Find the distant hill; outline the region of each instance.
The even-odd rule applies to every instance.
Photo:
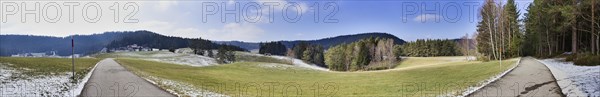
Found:
[[[306,42],[312,44],[316,44],[321,45],[326,49],[330,47],[344,43],[351,43],[357,41],[361,39],[372,37],[387,38],[394,39],[395,44],[403,44],[407,42],[395,36],[387,33],[382,33],[374,32],[372,33],[366,33],[349,35],[345,35],[327,38],[315,40],[306,40],[286,41],[281,41],[286,47],[290,48],[297,44],[301,42]],[[259,43],[248,42],[234,41],[213,41],[216,43],[222,44],[226,44],[238,46],[249,50],[258,49],[259,47]]]
[[[75,53],[78,54],[90,54],[99,51],[112,41],[116,39],[119,39],[129,33],[113,32],[107,32],[102,34],[82,35],[75,35],[64,37],[39,36],[27,35],[0,35],[0,56],[9,56],[14,54],[23,53],[49,53],[52,51],[56,51],[57,54],[63,56],[71,55],[71,37],[74,37],[76,46]]]
[[[212,43],[208,40],[198,39],[192,39],[177,37],[166,36],[148,31],[143,30],[139,31],[111,32],[106,32],[101,34],[83,35],[76,35],[64,37],[41,36],[27,35],[0,35],[0,56],[8,56],[21,53],[48,53],[55,51],[57,55],[64,56],[71,55],[71,37],[74,37],[75,41],[75,54],[87,55],[96,53],[100,51],[104,48],[115,48],[135,44],[146,47],[164,49],[189,47],[189,41],[207,41],[202,45],[208,45],[206,49],[215,49],[221,45],[219,44]],[[236,49],[240,47],[232,47]]]
[[[145,47],[163,49],[169,49],[188,48],[186,47],[202,49],[206,50],[211,49],[219,49],[217,48],[225,46],[223,45],[214,43],[209,40],[207,40],[199,38],[185,38],[170,36],[166,36],[158,34],[153,32],[147,31],[135,31],[137,32],[132,32],[133,35],[129,35],[119,40],[112,41],[112,42],[105,47],[110,48],[108,49],[123,47],[134,44]],[[246,51],[248,50],[235,46],[224,45],[227,46],[230,50],[242,51]]]
[[[87,55],[96,53],[105,48],[112,48],[125,46],[135,44],[142,46],[161,49],[178,48],[189,47],[190,43],[189,41],[202,41],[204,46],[208,45],[206,49],[214,49],[222,44],[227,44],[240,47],[248,50],[259,49],[259,43],[254,43],[238,41],[213,41],[212,44],[209,40],[199,39],[193,39],[160,35],[153,32],[141,30],[141,31],[106,32],[101,34],[83,35],[75,35],[64,37],[41,36],[27,35],[0,35],[0,56],[8,56],[21,53],[48,53],[55,51],[58,55],[63,56],[71,55],[71,37],[74,37],[76,46],[75,50],[75,54],[80,54]],[[396,44],[405,44],[404,40],[400,39],[393,35],[385,33],[362,33],[364,34],[345,35],[315,40],[280,41],[287,47],[291,48],[292,46],[301,42],[305,42],[313,44],[319,44],[326,48],[344,43],[349,43],[357,41],[361,39],[372,37],[389,38],[394,39]]]

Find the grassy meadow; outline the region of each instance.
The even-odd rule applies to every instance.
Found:
[[[72,62],[70,58],[36,58],[14,57],[0,57],[0,65],[12,68],[17,70],[29,77],[48,75],[63,74],[66,72],[71,72],[72,68]],[[100,59],[92,58],[76,58],[75,61],[75,65],[76,77],[79,79],[83,78],[93,67],[96,63],[100,61]]]
[[[394,68],[401,68],[419,66],[428,66],[444,64],[453,63],[460,63],[475,62],[479,62],[477,61],[467,61],[465,57],[463,56],[445,56],[443,57],[407,57],[398,63],[398,65]]]
[[[163,57],[167,58],[172,57],[179,57],[177,56],[154,56],[157,55],[161,55],[166,53],[170,53],[172,52],[164,51],[142,51],[138,52],[118,52],[106,53],[91,55],[96,58],[102,58],[100,59],[107,58],[118,58],[122,57],[127,58],[158,58]]]
[[[444,61],[444,57],[434,58],[421,59],[417,58],[409,58],[401,62],[393,70],[360,72],[333,72],[313,70],[281,64],[266,63],[260,62],[240,62],[229,64],[215,66],[201,67],[195,67],[128,58],[119,58],[115,60],[128,69],[138,74],[146,75],[190,84],[194,87],[232,96],[345,96],[425,96],[437,96],[460,92],[470,86],[477,86],[480,82],[498,74],[514,66],[516,59],[507,60],[503,62],[504,65],[499,65],[499,61],[485,62],[473,61],[469,62],[463,61]]]
[[[293,63],[289,60],[284,60],[273,58],[268,56],[250,55],[248,53],[236,52],[235,55],[235,59],[236,61],[245,62],[259,62],[272,63],[287,64],[291,64]]]

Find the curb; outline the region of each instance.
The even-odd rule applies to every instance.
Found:
[[[582,89],[576,86],[574,87],[568,87],[572,85],[568,83],[573,83],[573,81],[565,78],[568,78],[568,76],[559,74],[559,72],[563,74],[567,74],[565,73],[559,69],[556,68],[552,66],[548,65],[544,62],[540,60],[537,59],[535,60],[545,65],[550,71],[553,77],[561,90],[560,90],[563,95],[568,96],[579,96],[586,95],[580,90]],[[566,90],[575,90],[571,92],[570,92]],[[572,95],[567,95],[567,93],[572,93]],[[558,80],[560,79],[566,79],[564,80]]]
[[[129,72],[130,72],[136,76],[144,80],[154,86],[160,89],[161,90],[166,92],[172,95],[173,96],[178,97],[182,97],[178,95],[173,93],[167,89],[165,89],[161,87],[155,82],[151,80],[149,80],[145,78],[144,78],[142,74],[138,75],[139,74],[133,71],[131,71],[120,63],[117,61],[113,59],[115,58],[109,58],[114,61],[115,61],[118,65],[123,67],[124,68]]]
[[[81,82],[82,84],[78,84],[77,88],[75,88],[80,90],[76,90],[77,92],[76,94],[72,94],[76,97],[79,97],[83,91],[86,85],[87,85],[90,78],[94,71],[101,61],[106,60],[104,59],[101,60],[94,65],[94,66],[86,75],[82,80],[82,82]]]
[[[475,88],[475,89],[470,91],[468,90],[464,92],[459,96],[457,97],[465,97],[470,95],[477,91],[478,91],[482,88],[490,84],[491,83],[492,83],[503,77],[507,74],[513,70],[517,67],[518,67],[523,57],[519,57],[519,58],[515,64],[516,64],[516,65],[509,69],[499,75],[493,77],[487,80],[486,81],[488,82],[483,82],[483,84],[479,86],[475,87],[468,87],[471,88]]]

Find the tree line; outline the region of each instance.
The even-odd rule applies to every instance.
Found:
[[[455,40],[445,39],[446,40],[438,39],[419,39],[414,42],[410,42],[403,45],[396,45],[394,39],[375,37],[368,38],[365,38],[352,43],[336,45],[326,50],[320,45],[303,42],[298,43],[288,50],[282,42],[273,42],[261,43],[260,45],[259,54],[283,55],[280,53],[287,51],[286,55],[293,58],[301,59],[306,62],[316,64],[323,67],[327,67],[331,70],[342,71],[375,70],[392,68],[400,60],[400,56],[430,57],[433,56],[457,56],[462,54],[460,48]]]
[[[265,43],[260,43],[259,53],[262,54],[279,55],[283,56],[287,54],[287,48],[283,43],[279,42],[269,42]]]
[[[312,44],[305,42],[300,42],[292,47],[292,49],[287,52],[287,56],[295,58],[304,60],[304,61],[322,66],[324,66],[325,65],[324,60],[324,48],[320,45],[316,44]]]
[[[401,46],[402,53],[400,54],[405,56],[422,57],[443,56],[457,56],[462,55],[462,54],[458,45],[457,47],[457,43],[453,40],[445,39],[446,40],[438,39],[426,39],[428,40],[423,39],[419,39],[414,42],[409,42]]]
[[[394,52],[394,40],[385,38],[376,38],[370,37],[372,38],[363,39],[356,42],[334,46],[328,49],[325,55],[325,62],[330,70],[341,71],[356,71],[360,70],[383,69],[388,69],[393,67],[398,58]]]

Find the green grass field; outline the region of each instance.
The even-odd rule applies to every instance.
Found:
[[[152,56],[154,55],[158,55],[171,53],[172,52],[164,51],[142,51],[138,52],[120,52],[106,53],[91,55],[96,58],[102,58],[100,59],[107,58],[118,58],[122,57],[127,58],[151,58],[168,57],[177,57],[175,56]]]
[[[480,82],[498,74],[512,67],[517,60],[513,59],[502,63],[511,65],[499,65],[498,61],[486,62],[453,62],[441,61],[433,62],[437,58],[429,59],[408,59],[402,62],[393,70],[377,72],[334,72],[320,71],[297,68],[292,69],[286,68],[272,68],[264,66],[262,62],[241,62],[216,66],[202,67],[195,67],[141,60],[137,59],[120,58],[116,61],[137,74],[145,75],[187,83],[192,85],[196,88],[209,90],[215,92],[232,96],[345,96],[423,96],[437,96],[460,92],[470,86],[476,86]],[[437,65],[419,66],[419,63],[428,64],[439,64]]]
[[[10,57],[0,57],[0,65],[1,65],[13,68],[21,72],[29,77],[48,75],[63,74],[66,72],[71,72],[72,68],[72,62],[70,58],[30,58]],[[92,58],[79,58],[75,60],[75,66],[76,74],[78,79],[82,79],[93,67],[96,63],[100,61],[100,59]]]

